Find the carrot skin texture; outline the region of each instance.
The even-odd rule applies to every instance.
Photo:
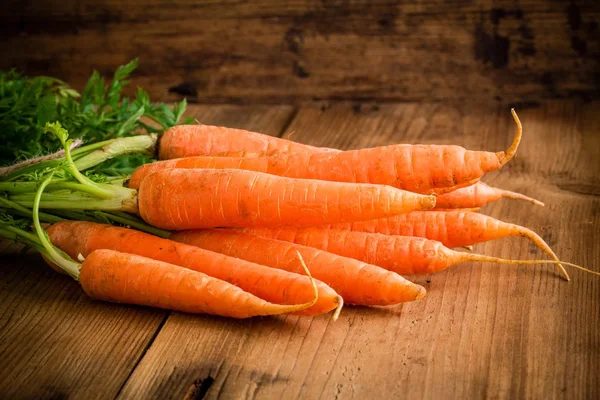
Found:
[[[139,213],[145,221],[159,228],[171,230],[180,230],[219,227],[236,227],[298,225],[308,226],[324,223],[346,222],[388,216],[417,209],[431,209],[435,203],[435,197],[406,192],[387,186],[365,184],[361,185],[286,178],[243,170],[181,169],[165,169],[147,176],[141,183],[138,194]]]
[[[460,253],[452,251],[436,241],[418,237],[383,235],[383,234],[324,228],[284,228],[255,228],[243,229],[246,233],[272,239],[285,241],[318,249],[378,266],[401,275],[435,273],[443,270],[460,261],[459,257]]]
[[[213,251],[292,272],[298,272],[298,266],[294,259],[295,250],[299,251],[306,263],[313,277],[326,283],[342,296],[346,303],[361,305],[388,305],[420,299],[425,295],[425,289],[390,271],[349,258],[343,257],[313,248],[252,235],[238,231],[221,229],[174,232],[171,239]]]
[[[440,211],[432,210],[426,212],[416,211],[387,218],[376,219],[369,221],[360,221],[353,223],[344,223],[325,225],[323,227],[356,231],[379,233],[387,235],[412,236],[427,238],[438,241],[450,248],[466,246],[512,235],[523,236],[517,232],[519,227],[479,213],[459,210],[453,211]]]
[[[121,303],[134,304],[193,313],[205,313],[236,318],[246,318],[254,316],[279,314],[285,307],[269,303],[250,294],[235,286],[199,272],[160,261],[106,249],[93,251],[82,264],[80,275],[80,283],[85,293],[93,299]]]
[[[161,135],[159,147],[159,159],[163,160],[193,156],[210,155],[220,155],[230,153],[260,153],[267,154],[330,151],[339,151],[334,149],[322,148],[301,144],[296,142],[246,130],[207,125],[180,125],[168,129]]]
[[[466,187],[457,189],[457,190],[437,196],[435,209],[475,208],[480,207],[488,203],[496,201],[504,197],[524,200],[539,205],[543,205],[543,203],[519,193],[492,187],[482,182]]]
[[[383,184],[419,193],[432,193],[434,188],[452,187],[463,184],[467,184],[489,172],[499,169],[501,165],[495,153],[485,152],[470,152],[457,146],[394,145],[382,147],[333,153],[309,153],[291,154],[268,157],[192,157],[168,160],[144,165],[137,169],[132,176],[129,184],[129,188],[136,188],[146,176],[161,169],[172,168],[183,168],[190,169],[203,168],[226,169],[241,169],[300,179],[315,179],[339,182]]]
[[[517,133],[510,147],[505,151],[496,152],[480,151],[470,151],[458,146],[420,145],[394,145],[357,150],[334,152],[300,152],[285,156],[263,157],[191,157],[146,164],[134,172],[129,184],[131,188],[137,188],[146,177],[157,170],[169,168],[239,168],[295,178],[314,179],[343,182],[384,184],[414,192],[430,194],[441,188],[456,188],[474,183],[486,173],[499,169],[515,155],[522,136],[522,126],[513,108],[512,114],[517,126]]]
[[[194,270],[237,286],[243,290],[269,302],[280,304],[298,304],[308,302],[312,297],[312,288],[309,278],[303,275],[289,273],[198,248],[130,229],[82,221],[63,221],[52,225],[47,230],[53,244],[75,259],[79,253],[86,257],[95,250],[108,249],[141,256]],[[321,282],[317,282],[319,297],[316,304],[301,312],[305,315],[317,315],[336,309],[338,302],[337,292]]]

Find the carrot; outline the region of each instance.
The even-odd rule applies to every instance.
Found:
[[[83,221],[66,221],[53,224],[47,230],[52,243],[73,258],[81,254],[85,257],[98,249],[109,249],[125,253],[134,254],[194,270],[230,283],[253,295],[272,303],[289,304],[305,303],[312,298],[312,283],[308,277],[294,273],[285,272],[199,248],[130,229]],[[341,307],[342,301],[336,292],[322,282],[316,282],[319,298],[315,305],[303,311],[304,315],[318,315]],[[296,255],[291,253],[297,267],[298,262]],[[295,271],[302,273],[303,269],[298,266]]]
[[[140,256],[103,249],[93,251],[81,264],[73,261],[61,250],[52,245],[47,234],[41,226],[39,209],[43,191],[50,183],[53,176],[53,171],[40,184],[36,191],[32,213],[35,229],[37,236],[13,226],[7,226],[3,229],[22,238],[45,257],[60,267],[81,284],[84,290],[90,297],[98,299],[159,307],[194,313],[206,312],[221,315],[242,318],[258,315],[270,315],[301,311],[314,305],[318,299],[318,290],[299,253],[299,259],[312,282],[313,296],[309,302],[303,304],[289,305],[272,304],[252,295],[233,285],[196,271]],[[78,254],[78,259],[84,257]]]
[[[510,260],[477,254],[465,253],[452,250],[437,241],[418,237],[387,235],[374,233],[322,228],[253,228],[244,230],[250,234],[272,239],[285,241],[311,247],[376,265],[399,274],[422,274],[439,272],[459,263],[471,261],[488,262],[503,264],[558,264],[558,261],[538,260]],[[569,263],[562,263],[566,265],[573,265]]]
[[[388,305],[420,299],[425,296],[425,289],[405,279],[397,274],[369,264],[316,249],[276,240],[259,237],[232,230],[218,229],[174,232],[171,239],[253,262],[292,272],[300,272],[294,258],[294,254],[297,250],[306,261],[308,267],[315,278],[325,282],[344,298],[344,302],[360,305]]]
[[[387,235],[412,236],[422,237],[438,241],[450,248],[469,246],[478,243],[511,236],[520,236],[528,238],[555,261],[559,261],[556,255],[540,236],[525,227],[504,222],[476,212],[458,210],[456,211],[429,211],[425,212],[417,211],[391,217],[352,223],[344,223],[327,225],[324,227],[356,231],[380,233]],[[565,279],[569,280],[568,275],[562,266],[557,264]]]
[[[313,305],[317,296],[315,288],[314,299],[304,304],[292,305],[273,304],[245,292],[240,288],[199,272],[144,257],[104,249],[92,252],[82,264],[79,279],[85,293],[93,299],[121,303],[134,304],[193,313],[205,313],[238,318],[271,315],[300,311]]]
[[[179,230],[226,226],[236,227],[294,225],[310,226],[315,224],[362,220],[392,215],[417,209],[429,209],[435,205],[435,196],[425,196],[403,191],[387,186],[365,184],[361,185],[311,180],[300,180],[241,170],[195,170],[167,169],[147,176],[141,183],[138,194],[140,215],[146,222],[163,229]]]
[[[437,196],[435,209],[475,208],[480,207],[488,203],[496,201],[502,198],[517,199],[524,200],[536,205],[544,206],[544,203],[519,193],[507,190],[491,187],[481,181],[476,184],[455,190],[451,192]]]
[[[259,133],[238,129],[206,125],[181,125],[170,128],[163,133],[159,140],[159,159],[163,160],[176,158],[205,155],[216,155],[235,154],[245,156],[249,153],[268,155],[280,153],[314,152],[325,151],[339,151],[332,149],[315,147]]]
[[[206,168],[229,169],[233,168],[249,170],[294,178],[326,180],[330,181],[383,184],[419,193],[433,193],[435,188],[459,187],[473,183],[486,173],[499,169],[515,155],[523,132],[515,111],[511,110],[518,129],[514,140],[509,149],[497,153],[482,151],[470,151],[458,146],[414,145],[394,145],[367,149],[337,152],[302,152],[297,154],[266,157],[193,157],[162,161],[141,166],[134,172],[128,186],[135,189],[145,177],[156,171],[171,168]]]

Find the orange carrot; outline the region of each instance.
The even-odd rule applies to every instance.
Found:
[[[339,151],[332,149],[315,147],[259,133],[238,129],[206,125],[180,125],[168,129],[161,136],[159,144],[159,159],[163,160],[176,158],[205,155],[220,155],[236,153],[242,155],[249,153],[261,153],[265,155],[281,153],[288,153],[330,151]]]
[[[475,208],[480,207],[488,203],[496,201],[502,198],[517,199],[524,200],[536,205],[544,206],[544,203],[537,200],[516,192],[491,187],[481,181],[476,184],[455,190],[451,192],[437,196],[435,209]]]
[[[194,313],[206,313],[237,318],[246,318],[254,316],[279,314],[300,311],[313,305],[317,296],[315,288],[313,299],[306,304],[290,305],[272,304],[254,296],[231,284],[195,271],[137,255],[128,254],[110,250],[94,250],[81,265],[79,280],[83,289],[87,295],[95,299],[114,302],[148,306]]]
[[[429,209],[435,205],[435,196],[424,196],[381,185],[354,184],[285,178],[266,174],[240,170],[214,170],[198,169],[194,170],[168,169],[147,176],[140,184],[138,196],[139,213],[146,222],[163,229],[178,230],[225,226],[238,227],[292,225],[312,225],[383,217],[418,209]]]
[[[422,237],[438,241],[450,248],[469,246],[478,243],[511,236],[520,236],[528,238],[555,261],[559,261],[556,255],[540,236],[525,227],[504,222],[479,213],[458,210],[456,211],[417,211],[391,217],[352,223],[331,224],[323,227],[356,231],[380,233],[387,235],[412,236]],[[560,271],[568,281],[568,276],[562,266],[558,264]]]
[[[280,240],[311,247],[376,265],[399,274],[422,274],[439,272],[459,263],[470,261],[489,262],[504,264],[557,264],[557,261],[537,260],[510,260],[477,254],[465,253],[452,250],[437,241],[418,237],[387,235],[382,234],[335,229],[321,228],[253,228],[243,230],[250,234],[276,240]],[[192,242],[184,240],[187,244]]]
[[[522,129],[516,113],[512,110],[513,116],[518,127],[516,136],[509,149],[497,153],[482,151],[470,151],[458,146],[412,145],[394,145],[367,149],[337,152],[303,152],[296,154],[267,157],[193,157],[162,161],[141,166],[134,172],[128,187],[137,188],[143,179],[154,172],[170,168],[184,168],[188,169],[205,168],[230,169],[232,168],[249,170],[294,178],[313,179],[342,182],[371,183],[388,185],[418,193],[433,193],[436,188],[459,187],[473,183],[486,173],[499,169],[514,156],[520,142]]]
[[[81,254],[85,257],[97,249],[107,249],[138,255],[194,270],[233,284],[243,290],[269,302],[283,304],[295,304],[308,302],[312,297],[312,283],[308,277],[294,273],[289,273],[198,248],[130,229],[82,221],[66,221],[53,224],[47,230],[53,244],[73,258]],[[325,313],[341,306],[340,296],[332,289],[321,282],[316,282],[319,298],[315,305],[302,312],[307,315],[316,315]],[[302,273],[296,254],[291,254],[297,266],[296,271]]]
[[[301,254],[314,277],[326,283],[344,298],[344,302],[360,305],[387,305],[420,299],[425,295],[425,289],[418,285],[414,284],[397,274],[369,264],[316,249],[286,242],[259,237],[232,230],[218,229],[174,232],[170,239],[249,261],[292,272],[300,272],[294,256],[296,250]]]

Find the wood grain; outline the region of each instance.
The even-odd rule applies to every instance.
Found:
[[[70,278],[56,274],[37,255],[29,254],[25,256],[7,255],[15,247],[7,247],[5,242],[0,242],[2,261],[0,271],[0,389],[0,398],[29,398],[33,399],[66,398],[73,399],[114,398],[153,340],[168,314],[164,311],[138,307],[109,304],[90,300],[82,291],[78,284]],[[293,114],[292,107],[190,106],[188,113],[204,123],[254,128],[270,134],[280,134]],[[190,320],[196,317],[186,316]]]
[[[94,67],[108,77],[118,65],[140,56],[142,63],[133,83],[149,90],[154,99],[171,101],[184,96],[197,102],[294,103],[323,99],[399,101],[430,101],[461,102],[472,100],[486,104],[513,102],[538,102],[543,99],[573,97],[596,100],[599,96],[600,10],[596,1],[500,0],[453,1],[425,0],[402,2],[389,0],[371,1],[319,1],[297,0],[282,2],[271,0],[251,1],[141,1],[85,0],[21,2],[10,0],[0,15],[1,54],[0,69],[16,67],[30,74],[48,74],[61,77],[80,89]]]
[[[314,318],[282,317],[234,321],[214,317],[192,318],[178,314],[171,315],[123,389],[119,398],[291,398],[595,398],[600,396],[597,370],[600,366],[600,281],[595,277],[571,270],[572,282],[562,281],[551,266],[512,267],[467,263],[438,274],[413,278],[429,290],[424,301],[387,308],[347,307],[335,324],[326,316]],[[486,212],[495,217],[517,222],[538,231],[563,259],[598,269],[600,230],[600,200],[597,195],[600,164],[593,161],[599,147],[600,104],[555,103],[519,111],[525,131],[518,157],[499,173],[489,176],[487,182],[538,197],[547,203],[545,208],[505,200],[486,207]],[[399,142],[454,143],[474,148],[498,150],[508,145],[514,130],[507,109],[423,104],[383,105],[326,104],[301,108],[287,130],[301,143],[349,148]],[[540,251],[521,239],[509,239],[477,245],[475,251],[511,258],[543,257]],[[570,190],[562,188],[555,181],[560,177],[569,183]],[[588,187],[583,194],[572,187]]]

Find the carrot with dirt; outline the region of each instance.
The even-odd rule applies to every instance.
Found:
[[[299,153],[266,157],[213,157],[207,156],[183,158],[163,161],[144,165],[136,169],[129,183],[129,187],[136,188],[140,185],[144,178],[157,171],[172,168],[198,169],[196,168],[243,169],[295,178],[345,182],[383,184],[418,193],[433,193],[436,189],[465,186],[474,183],[486,173],[500,169],[504,165],[515,155],[522,136],[522,126],[514,110],[510,110],[517,125],[517,132],[513,142],[507,150],[498,152],[478,151],[470,151],[458,146],[426,145],[393,145],[366,149],[336,152]]]
[[[323,250],[342,256],[359,260],[403,275],[408,274],[422,274],[440,272],[454,265],[468,261],[518,265],[533,264],[556,264],[560,263],[582,269],[584,269],[574,264],[556,261],[540,260],[511,260],[477,254],[459,252],[445,247],[441,242],[419,237],[401,236],[336,229],[318,228],[253,228],[243,230],[249,234],[271,239],[284,241]]]
[[[206,313],[241,318],[262,315],[273,315],[301,311],[314,305],[319,298],[316,283],[312,285],[312,298],[304,304],[288,305],[273,304],[259,298],[227,282],[214,278],[202,273],[161,261],[111,250],[103,249],[93,251],[81,263],[73,261],[69,256],[51,244],[41,225],[39,217],[39,207],[42,193],[52,178],[51,174],[41,182],[36,194],[33,209],[33,220],[37,236],[11,224],[3,223],[0,227],[0,234],[8,238],[17,239],[30,245],[39,251],[44,257],[57,265],[79,282],[88,296],[95,299],[163,308],[193,313]],[[299,261],[304,265],[299,253]],[[311,280],[309,270],[305,269]],[[80,261],[84,256],[77,256]]]
[[[285,304],[307,303],[313,296],[312,289],[313,281],[305,275],[295,253],[290,254],[296,264],[294,273],[279,270],[215,252],[130,229],[103,224],[81,221],[63,221],[51,225],[47,230],[49,237],[53,244],[75,259],[80,253],[85,257],[97,250],[106,249],[133,254],[187,268],[230,283],[255,296],[272,303]],[[317,315],[341,308],[343,303],[340,297],[332,288],[321,282],[315,281],[318,291],[318,301],[311,307],[301,312],[305,315]]]
[[[500,238],[520,236],[528,238],[555,261],[559,261],[558,257],[539,235],[527,228],[498,220],[480,213],[460,210],[452,211],[437,211],[433,210],[424,212],[417,211],[391,217],[352,223],[344,223],[324,225],[323,228],[330,228],[365,232],[380,233],[386,235],[413,236],[422,237],[438,241],[450,248],[463,247]],[[569,280],[568,275],[562,266],[557,264],[565,279]]]
[[[294,153],[305,152],[309,153],[327,151],[340,151],[333,149],[317,147],[301,144],[296,142],[246,130],[200,124],[198,125],[181,125],[169,128],[160,136],[158,158],[162,160],[194,156],[215,156],[233,154],[244,156],[249,154],[272,155],[283,153]]]
[[[458,189],[448,193],[442,194],[436,197],[436,204],[435,209],[477,208],[489,203],[504,198],[522,200],[544,207],[544,203],[520,193],[515,192],[492,187],[482,182],[478,182],[473,185]]]
[[[313,248],[277,240],[260,237],[233,230],[218,229],[196,230],[174,232],[170,239],[256,263],[297,273],[301,272],[293,257],[296,251],[300,253],[314,277],[326,283],[342,296],[345,302],[358,305],[388,305],[421,299],[425,294],[425,289],[405,279],[394,272],[350,258],[343,257]]]

